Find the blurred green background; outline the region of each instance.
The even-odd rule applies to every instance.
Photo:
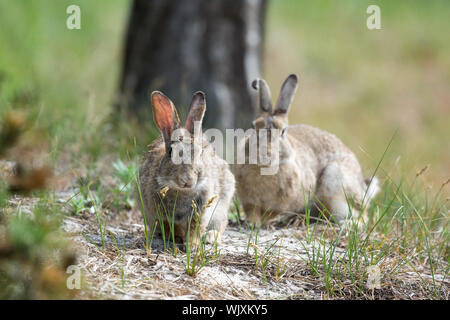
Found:
[[[308,123],[335,133],[357,154],[367,175],[373,171],[393,135],[397,133],[384,161],[385,166],[392,169],[393,165],[408,176],[414,177],[417,171],[427,164],[431,165],[425,178],[437,189],[450,175],[450,44],[448,40],[450,1],[364,1],[325,1],[269,0],[263,73],[275,95],[285,77],[294,72],[300,74],[300,87],[290,113],[290,123]],[[125,124],[125,118],[119,128],[109,125],[120,71],[122,48],[130,1],[118,0],[81,1],[69,0],[52,0],[29,1],[0,0],[0,119],[6,110],[15,109],[23,110],[30,114],[36,127],[40,128],[49,144],[49,160],[58,162],[62,153],[75,165],[80,159],[94,160],[109,152],[125,156],[134,146],[134,136],[138,135],[136,155],[149,143],[150,134],[139,136],[132,124]],[[74,3],[81,7],[82,30],[67,30],[66,25],[66,7]],[[381,7],[381,30],[368,30],[366,26],[367,6],[375,3]]]

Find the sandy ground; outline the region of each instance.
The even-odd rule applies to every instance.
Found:
[[[312,246],[302,240],[305,230],[301,227],[260,229],[257,246],[248,245],[251,230],[231,224],[223,236],[223,242],[218,248],[219,254],[214,255],[214,248],[210,247],[212,258],[194,277],[187,274],[185,268],[186,254],[180,250],[175,257],[170,253],[163,251],[163,241],[154,237],[151,250],[146,250],[143,225],[133,220],[140,220],[136,213],[129,212],[125,218],[126,222],[112,221],[107,228],[104,248],[93,217],[68,217],[65,221],[64,228],[71,236],[79,251],[79,263],[85,275],[81,298],[141,299],[327,299],[323,278],[312,274],[307,263],[307,255],[312,253]],[[367,287],[356,295],[349,280],[344,281],[344,286],[334,298],[359,299],[419,299],[425,297],[423,286],[417,274],[406,266],[394,276],[388,274],[389,262],[385,261],[386,268],[381,270],[380,281],[380,288],[371,290]],[[436,279],[444,280],[443,286],[449,291],[450,283],[441,275],[435,275]],[[337,247],[335,256],[343,259],[344,248]],[[432,281],[429,272],[423,267],[422,278]],[[269,261],[263,271],[261,261]],[[260,258],[258,263],[255,258],[255,248]],[[344,287],[347,281],[348,290]],[[265,260],[260,257],[269,258]]]

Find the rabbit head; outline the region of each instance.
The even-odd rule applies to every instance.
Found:
[[[265,80],[261,79],[257,79],[252,82],[252,87],[256,90],[258,90],[259,107],[261,112],[260,116],[253,121],[252,125],[258,134],[257,135],[259,140],[261,136],[260,129],[266,129],[267,139],[270,149],[270,142],[274,138],[278,138],[280,145],[280,159],[288,157],[291,151],[290,144],[286,136],[286,132],[288,125],[288,112],[298,85],[298,77],[294,74],[290,74],[282,85],[279,97],[274,107],[273,108],[270,90]],[[275,133],[278,137],[272,137]]]
[[[206,107],[205,96],[203,92],[196,92],[193,96],[186,122],[184,127],[181,126],[177,111],[172,101],[162,93],[158,91],[154,91],[151,96],[154,121],[161,132],[165,148],[165,153],[159,167],[158,183],[162,186],[174,189],[185,190],[195,188],[201,180],[203,164],[201,155],[203,151],[204,144],[201,135],[201,126]]]

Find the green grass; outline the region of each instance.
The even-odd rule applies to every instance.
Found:
[[[115,248],[117,252],[120,263],[121,264],[120,269],[120,275],[121,281],[120,281],[122,289],[124,288],[126,281],[126,276],[125,272],[124,263],[123,254],[118,245],[117,240],[113,233],[110,233],[110,234],[114,241]]]
[[[113,188],[114,195],[113,199],[115,207],[119,209],[123,207],[130,208],[135,206],[135,199],[133,198],[134,186],[132,182],[134,177],[136,174],[137,169],[133,163],[126,165],[120,159],[113,163],[114,172],[114,176],[118,182],[117,186]]]
[[[207,244],[200,230],[200,215],[206,205],[199,209],[193,199],[191,218],[187,221],[188,224],[184,241],[184,253],[183,261],[185,273],[195,278],[199,272],[205,267],[220,257],[220,251],[218,247],[217,238],[215,239],[213,244]],[[163,251],[169,252],[176,259],[179,252],[179,245],[177,236],[175,233],[175,217],[176,201],[178,197],[178,190],[171,211],[167,208],[164,200],[169,188],[163,188],[159,194],[159,204],[155,204],[157,221],[154,227],[154,231],[158,226],[163,242]]]
[[[8,197],[3,184],[0,188],[0,200],[2,204],[0,215],[0,299],[66,299],[72,297],[75,292],[69,291],[66,286],[66,271],[69,266],[75,264],[75,255],[61,229],[61,224],[63,216],[52,195],[35,194],[41,198],[36,204],[29,206],[25,203],[15,208],[5,202]]]
[[[441,299],[444,295],[442,284],[437,284],[434,277],[437,269],[448,278],[448,264],[449,260],[448,247],[449,236],[448,231],[448,213],[447,202],[439,196],[430,201],[422,199],[420,191],[400,187],[394,180],[388,180],[383,186],[382,193],[370,207],[368,211],[368,223],[358,227],[356,223],[351,225],[347,230],[339,230],[327,224],[310,224],[306,221],[306,237],[299,239],[299,243],[307,253],[306,262],[315,276],[322,278],[324,289],[329,297],[339,296],[342,289],[352,287],[356,295],[364,295],[367,279],[367,269],[372,266],[378,266],[386,277],[394,277],[405,264],[409,265],[423,282],[429,298]],[[423,272],[416,271],[424,267],[431,271],[432,279],[428,282],[423,277]],[[336,248],[340,248],[343,252],[336,256]],[[309,251],[307,245],[312,247]]]
[[[133,181],[136,188],[137,198],[138,198],[139,208],[141,211],[144,225],[145,245],[147,250],[151,249],[151,245],[153,238],[153,236],[156,230],[157,225],[155,224],[151,234],[150,235],[148,225],[147,218],[143,198],[138,177],[137,172],[135,172],[133,177]]]
[[[200,234],[200,224],[198,218],[193,218],[188,224],[188,226],[185,250],[186,248],[184,263],[186,275],[187,274],[192,277],[196,277],[199,272],[206,266],[212,263],[214,260],[219,258],[220,252],[217,248],[217,240],[215,245],[211,246],[207,246],[203,238]],[[197,239],[197,242],[194,242],[193,239]]]
[[[105,153],[119,150],[122,158],[129,152],[135,152],[134,137],[146,136],[146,141],[137,145],[142,146],[149,141],[148,134],[137,133],[129,123],[112,128],[110,122],[123,119],[113,108],[121,59],[120,49],[127,16],[128,2],[120,0],[112,1],[77,1],[82,11],[82,30],[68,30],[65,26],[67,15],[64,10],[72,1],[47,1],[43,0],[32,3],[5,1],[0,2],[0,72],[2,79],[0,86],[0,116],[9,109],[25,110],[34,122],[34,126],[39,128],[48,144],[52,161],[59,162],[61,153],[74,155],[70,160],[74,166],[79,166],[82,159],[76,155],[81,153],[90,161],[94,161]],[[112,136],[112,132],[120,133]]]

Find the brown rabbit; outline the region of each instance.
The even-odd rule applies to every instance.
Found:
[[[199,239],[194,232],[197,224],[200,236],[205,236],[206,242],[211,243],[215,241],[220,243],[222,235],[228,223],[228,211],[235,188],[235,181],[227,163],[216,155],[212,147],[202,135],[201,124],[206,108],[205,95],[201,92],[194,93],[185,126],[182,127],[175,107],[170,99],[160,92],[154,91],[151,96],[154,120],[162,135],[149,146],[149,150],[144,157],[139,173],[140,187],[143,199],[146,219],[150,230],[154,230],[155,224],[163,222],[165,232],[169,232],[173,218],[174,231],[176,238],[186,241],[189,227],[190,239],[197,244]],[[180,162],[175,156],[185,156],[184,161]],[[162,230],[157,225],[156,230]]]
[[[378,192],[378,180],[375,178],[370,181],[363,179],[361,167],[355,155],[334,135],[320,129],[305,124],[289,125],[287,114],[297,87],[298,79],[296,75],[292,74],[284,81],[276,106],[272,107],[271,95],[267,83],[259,78],[252,83],[253,88],[259,90],[259,102],[261,114],[253,123],[258,138],[258,144],[260,139],[258,133],[260,129],[279,129],[268,131],[277,136],[279,143],[278,149],[272,149],[279,151],[278,171],[271,175],[260,175],[261,164],[236,164],[234,171],[237,183],[237,192],[248,220],[258,223],[284,212],[302,213],[309,198],[317,205],[310,207],[323,209],[322,204],[332,213],[337,222],[342,225],[348,219],[350,210],[348,203],[352,204],[352,217],[358,216],[357,210],[363,202],[367,204]],[[247,136],[240,147],[248,152],[251,139]]]

